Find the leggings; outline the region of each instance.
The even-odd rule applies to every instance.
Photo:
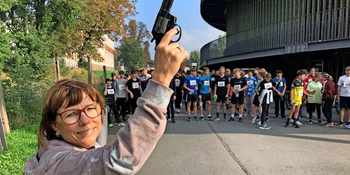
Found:
[[[117,118],[120,118],[120,114],[122,115],[123,121],[127,121],[125,119],[127,107],[126,104],[126,98],[117,98],[117,110],[121,111],[119,112],[121,113],[117,113]]]
[[[121,123],[121,121],[119,117],[116,116],[118,116],[118,112],[116,106],[117,105],[110,105],[109,104],[107,113],[108,119],[108,124],[111,124],[112,123],[111,116],[111,111],[113,111],[113,113],[116,119],[117,123]]]
[[[324,115],[327,119],[327,123],[332,123],[332,110],[333,100],[335,99],[330,99],[332,100],[324,100],[323,105],[323,106],[322,110]]]
[[[137,107],[137,101],[139,97],[135,97],[132,99],[128,98],[130,99],[131,109],[131,114],[134,114]]]
[[[180,105],[182,101],[182,95],[181,91],[179,92],[177,92],[175,103],[175,107],[176,109],[180,109]]]
[[[319,121],[321,118],[321,104],[311,103],[309,103],[307,104],[308,108],[309,118],[311,121],[313,112],[317,109],[317,114]]]
[[[171,98],[167,108],[167,118],[171,118],[169,117],[174,118],[175,118],[175,113],[174,102],[173,98]],[[171,113],[171,117],[170,115]]]
[[[252,112],[251,107],[253,103],[254,97],[254,95],[250,96],[247,95],[246,98],[246,106],[247,112]]]

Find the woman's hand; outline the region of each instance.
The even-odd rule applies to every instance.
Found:
[[[171,39],[178,33],[178,29],[172,29],[164,35],[164,37],[156,48],[155,61],[155,69],[154,76],[152,80],[156,81],[168,87],[172,79],[179,70],[181,63],[188,58],[189,55],[187,51],[177,43],[171,43]]]

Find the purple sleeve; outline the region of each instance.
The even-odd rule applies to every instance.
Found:
[[[100,148],[89,150],[72,147],[65,145],[49,145],[48,149],[40,156],[40,162],[36,161],[36,154],[28,160],[24,170],[26,174],[78,174],[92,174],[96,175],[101,174],[136,174],[144,164],[154,149],[157,142],[164,133],[166,124],[166,118],[164,115],[171,96],[174,92],[170,89],[152,80],[151,79],[145,91],[137,102],[138,106],[133,116],[129,119],[128,124],[119,130],[116,136],[116,141],[113,143]]]

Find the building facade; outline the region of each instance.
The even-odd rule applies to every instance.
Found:
[[[215,28],[226,32],[226,36],[206,44],[201,50],[201,67],[206,66],[216,69],[225,63],[225,66],[230,68],[241,67],[263,67],[272,72],[273,76],[276,69],[281,69],[290,81],[295,77],[295,72],[301,69],[315,67],[318,72],[329,72],[335,79],[344,74],[344,68],[350,64],[350,0],[231,0],[227,1],[223,0],[201,0],[201,14],[204,20]]]

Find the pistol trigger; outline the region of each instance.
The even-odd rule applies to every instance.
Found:
[[[182,30],[180,25],[176,24],[174,27],[175,29],[176,25],[179,29],[177,34],[176,35],[180,34],[179,35],[179,38],[175,41],[171,41],[174,42],[179,42],[182,36]]]

